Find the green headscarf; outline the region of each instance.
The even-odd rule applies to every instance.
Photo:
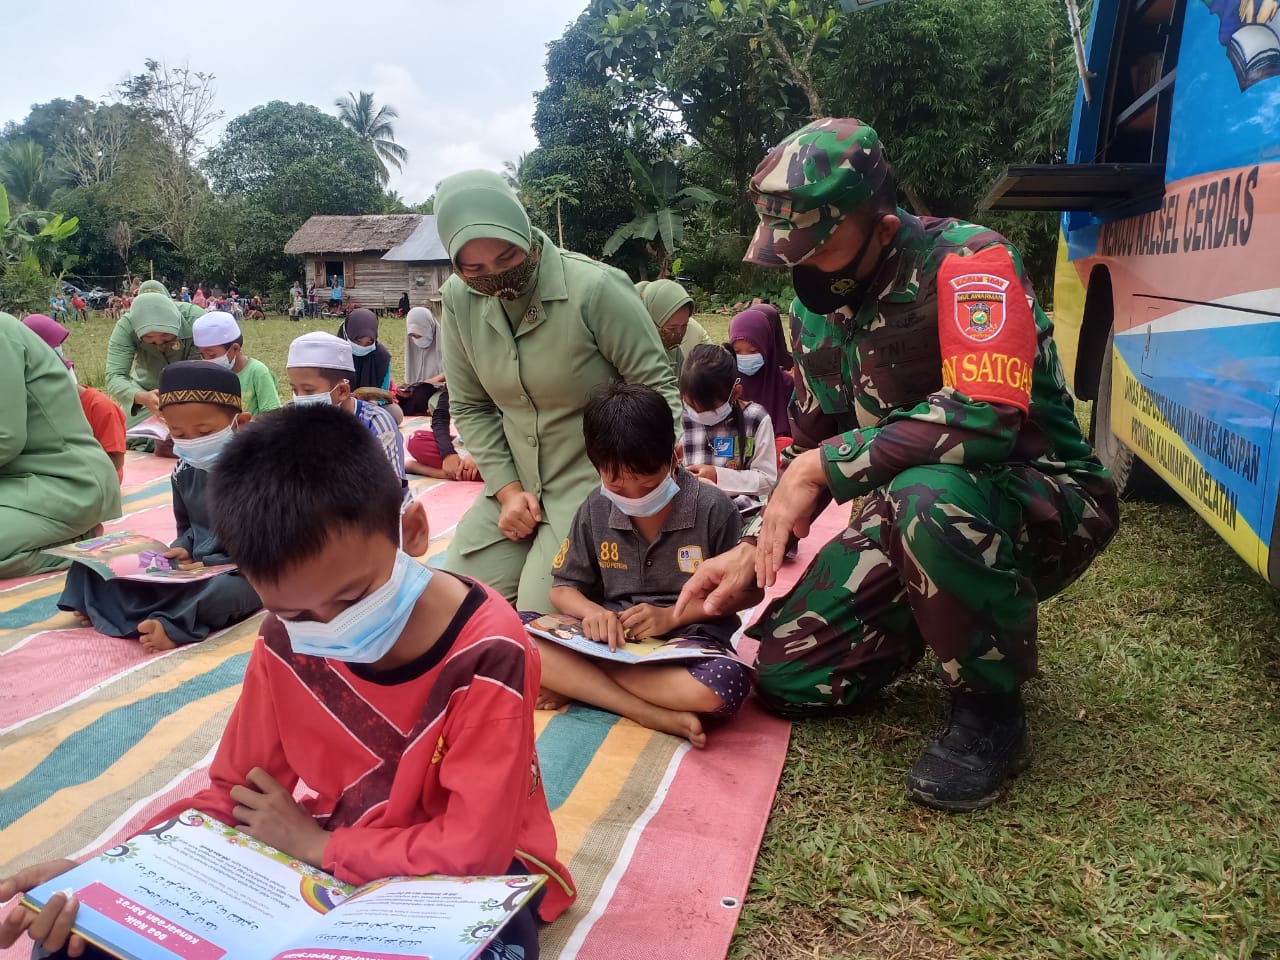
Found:
[[[681,285],[671,279],[662,279],[647,283],[642,293],[642,300],[656,327],[661,328],[671,316],[684,306],[693,304],[693,299]]]
[[[651,281],[644,280],[636,283],[635,286],[636,292],[643,298],[646,288],[650,285]]]
[[[528,253],[532,244],[532,230],[528,215],[511,187],[497,174],[489,171],[473,170],[447,177],[438,187],[435,207],[438,232],[451,260],[455,261],[459,251],[470,239],[504,239]]]
[[[167,294],[161,295],[155,292],[142,293],[142,289],[134,300],[127,315],[135,336],[139,337],[151,333],[169,334],[179,338],[182,334],[183,320],[182,315]]]
[[[152,279],[142,282],[138,291],[139,294],[150,292],[163,293],[167,298],[171,294],[162,282]]]

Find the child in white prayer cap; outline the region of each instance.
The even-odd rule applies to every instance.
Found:
[[[230,313],[219,311],[209,311],[193,321],[193,341],[202,359],[222,365],[236,374],[240,381],[243,408],[253,416],[281,407],[276,379],[268,367],[260,361],[249,357],[244,347],[244,338],[238,323]]]

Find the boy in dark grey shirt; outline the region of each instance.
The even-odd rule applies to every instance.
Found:
[[[714,485],[699,481],[676,463],[674,422],[662,396],[647,386],[617,382],[595,395],[584,410],[583,428],[587,455],[600,475],[602,485],[583,502],[553,563],[552,604],[562,613],[582,619],[585,636],[616,649],[628,638],[679,637],[703,647],[731,652],[730,641],[739,624],[737,616],[708,616],[699,602],[677,618],[674,605],[683,585],[701,562],[737,544],[741,519],[731,499]],[[549,642],[539,642],[543,663],[541,707],[575,699],[627,717],[645,726],[686,737],[696,748],[706,745],[700,714],[728,715],[738,711],[751,687],[751,669],[736,659],[715,657],[673,665],[615,664],[586,657]]]

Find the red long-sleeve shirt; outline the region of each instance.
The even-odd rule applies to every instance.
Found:
[[[472,583],[467,598],[439,642],[415,662],[379,675],[329,659],[294,654],[281,621],[269,615],[249,660],[243,687],[211,766],[211,786],[158,815],[157,823],[191,806],[226,823],[235,824],[229,792],[257,765],[291,791],[301,781],[314,795],[302,803],[331,834],[321,867],[346,882],[360,884],[387,876],[438,873],[450,875],[501,874],[518,858],[532,872],[550,875],[539,913],[545,921],[556,918],[577,895],[567,870],[556,861],[556,838],[537,765],[532,711],[541,679],[538,656],[511,607],[489,588]]]

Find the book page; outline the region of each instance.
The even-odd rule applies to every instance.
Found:
[[[682,638],[633,640],[629,638],[623,646],[612,652],[606,643],[597,642],[585,637],[580,620],[565,615],[551,614],[536,618],[526,624],[526,631],[536,637],[553,642],[587,656],[616,663],[634,664],[638,663],[683,662],[712,658],[736,659],[730,652],[711,643],[706,643],[695,638]]]
[[[292,937],[294,945],[277,954],[271,960],[396,960],[427,957],[431,960],[468,960],[479,952],[546,881],[545,876],[506,876],[502,877],[464,877],[396,878],[364,886],[321,921],[307,937]]]
[[[265,960],[277,952],[286,932],[296,936],[352,893],[355,889],[193,809],[121,844],[29,893],[23,901],[41,908],[54,893],[72,891],[81,903],[74,930],[125,960],[222,960]]]

